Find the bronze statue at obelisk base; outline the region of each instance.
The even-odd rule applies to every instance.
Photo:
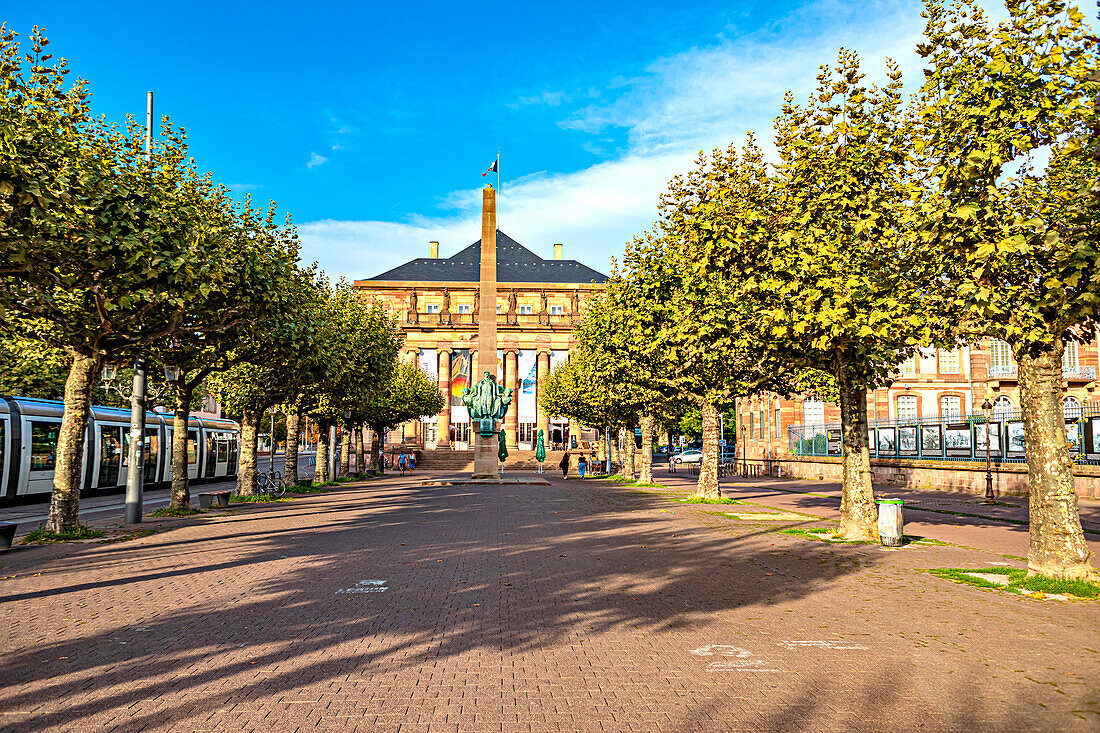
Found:
[[[462,388],[461,399],[468,410],[472,425],[476,427],[478,434],[485,437],[492,437],[495,431],[495,422],[502,420],[512,400],[513,389],[507,389],[497,384],[494,376],[488,371],[483,371],[483,378],[472,388]]]

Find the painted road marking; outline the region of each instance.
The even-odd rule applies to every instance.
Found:
[[[869,648],[865,646],[842,640],[784,640],[779,643],[789,648],[819,648],[837,650],[863,650]]]
[[[377,579],[368,579],[357,582],[355,587],[337,590],[336,593],[349,594],[380,593],[389,590],[385,580]]]
[[[712,661],[706,666],[706,671],[776,672],[782,671],[775,668],[767,667],[768,662],[763,659],[752,658],[752,653],[742,648],[729,645],[708,645],[688,651],[692,654],[705,657],[712,656],[720,656],[728,658]]]

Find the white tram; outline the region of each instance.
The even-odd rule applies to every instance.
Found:
[[[2,397],[0,404],[0,503],[49,497],[52,492],[57,443],[63,411],[62,402],[16,397]],[[128,458],[130,410],[92,406],[86,431],[81,485],[83,494],[124,490],[129,469]],[[238,463],[239,425],[231,420],[190,417],[188,425],[188,470],[191,481],[198,482],[235,477]],[[172,414],[147,412],[146,417],[144,465],[144,483],[147,488],[171,483]]]

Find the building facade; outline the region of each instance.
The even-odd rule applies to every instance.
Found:
[[[1021,405],[1017,368],[1008,344],[997,339],[985,338],[971,345],[954,349],[925,349],[902,364],[894,383],[868,394],[867,411],[869,424],[873,429],[877,423],[934,422],[962,416],[983,414],[981,405],[988,400],[995,417],[1007,418],[1016,415]],[[773,394],[761,394],[737,402],[739,456],[752,461],[781,460],[798,452],[796,445],[801,429],[840,423],[840,410],[836,404],[798,397],[789,400]],[[1097,392],[1098,342],[1067,344],[1063,360],[1063,402],[1067,419],[1100,408],[1100,396]]]
[[[544,430],[548,449],[565,447],[579,438],[578,426],[544,413],[539,406],[540,391],[552,369],[567,358],[586,300],[606,288],[607,276],[575,260],[563,260],[563,244],[553,244],[553,259],[543,259],[499,230],[497,234],[497,380],[513,391],[513,402],[504,419],[507,445],[518,450],[534,450],[538,429]],[[389,442],[401,441],[426,450],[441,449],[467,450],[473,446],[468,412],[460,400],[461,390],[481,378],[471,372],[477,363],[480,250],[480,239],[448,258],[440,258],[438,242],[429,242],[429,257],[416,259],[367,280],[355,280],[354,287],[361,296],[376,299],[395,316],[403,336],[403,358],[414,362],[436,379],[447,403],[441,414],[400,426],[388,438]]]

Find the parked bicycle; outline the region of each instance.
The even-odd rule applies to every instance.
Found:
[[[256,494],[261,494],[270,495],[275,498],[280,498],[286,494],[287,487],[279,471],[273,471],[269,472],[257,472],[255,478],[254,485]]]

